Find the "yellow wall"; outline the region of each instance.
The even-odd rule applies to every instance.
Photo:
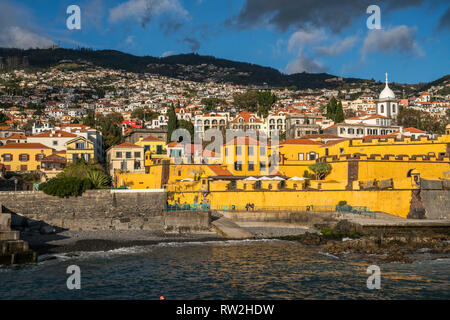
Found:
[[[385,212],[405,218],[409,212],[411,197],[411,190],[394,190],[372,191],[325,191],[249,191],[245,192],[239,191],[217,191],[209,193],[206,197],[206,201],[210,203],[211,208],[215,209],[218,205],[233,205],[244,208],[247,203],[251,202],[257,207],[286,207],[313,206],[336,206],[341,201],[345,201],[352,206],[364,206],[373,211]],[[198,192],[183,192],[175,194],[174,198],[182,204],[205,203],[204,198],[199,196]]]
[[[27,166],[25,171],[31,171],[40,170],[41,162],[36,160],[36,154],[44,154],[44,157],[52,154],[52,148],[41,148],[37,149],[31,148],[7,148],[8,145],[3,146],[5,147],[0,148],[0,163],[6,166],[9,166],[10,170],[8,171],[22,171],[21,168],[22,164]],[[3,161],[3,154],[12,154],[12,161]],[[29,160],[25,161],[21,161],[19,157],[22,154],[26,154],[29,156]]]
[[[89,155],[89,159],[94,159],[95,157],[94,144],[90,141],[82,137],[80,137],[73,140],[71,140],[66,146],[66,158],[68,163],[73,162],[73,154],[78,154],[78,158],[84,158],[85,154]],[[76,143],[78,143],[81,142],[85,143],[85,148],[83,149],[76,149]]]

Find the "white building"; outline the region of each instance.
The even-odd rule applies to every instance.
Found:
[[[376,112],[378,115],[382,115],[389,118],[395,119],[398,114],[398,102],[393,91],[389,88],[388,83],[388,75],[386,72],[386,85],[382,92],[380,93],[379,98],[377,102],[377,107]]]

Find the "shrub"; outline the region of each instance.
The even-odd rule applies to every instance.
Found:
[[[92,189],[92,182],[88,179],[83,179],[72,177],[63,177],[61,178],[54,178],[44,183],[40,184],[39,189],[40,190],[49,195],[58,196],[60,197],[77,196],[81,195],[85,190]]]
[[[340,202],[339,200],[338,206],[342,206],[347,205],[347,201],[341,200]]]

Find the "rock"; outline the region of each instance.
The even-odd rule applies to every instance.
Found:
[[[11,217],[11,226],[14,227],[23,227],[27,225],[27,218],[24,217],[20,215],[14,214],[12,214]]]
[[[361,231],[361,227],[348,221],[349,220],[341,220],[334,226],[333,231],[342,235],[349,235],[353,233],[357,233]]]
[[[49,225],[45,225],[47,226],[42,226],[40,229],[40,233],[43,234],[54,234],[55,232],[55,228]]]

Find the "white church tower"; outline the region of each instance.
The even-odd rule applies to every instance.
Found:
[[[397,117],[399,111],[398,108],[398,102],[393,91],[389,88],[388,83],[388,75],[386,72],[386,85],[382,92],[380,93],[379,98],[377,103],[377,107],[376,111],[378,115],[381,115],[394,119]]]

